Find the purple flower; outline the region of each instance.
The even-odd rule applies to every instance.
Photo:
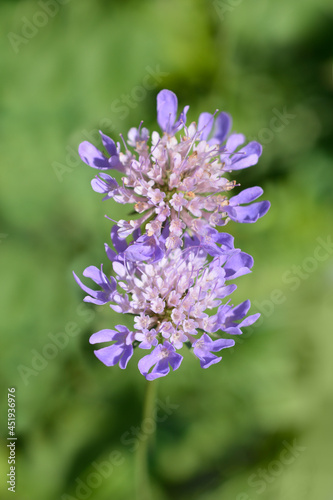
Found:
[[[113,140],[101,132],[100,133],[103,145],[110,156],[110,158],[108,158],[102,153],[93,145],[87,141],[82,142],[79,147],[79,154],[82,160],[88,165],[92,167],[97,169],[102,170],[114,169],[122,171],[123,170],[123,166],[119,159],[119,156],[117,148]]]
[[[131,261],[146,261],[155,262],[161,259],[165,253],[165,251],[159,240],[153,235],[151,236],[143,235],[136,240],[134,244],[128,246],[124,253],[127,259]]]
[[[238,335],[242,334],[241,328],[249,326],[253,324],[260,316],[260,312],[249,316],[239,323],[237,322],[244,318],[249,310],[251,305],[249,300],[247,300],[237,306],[233,307],[226,304],[220,307],[216,316],[216,321],[215,328],[211,331],[216,331],[220,329],[229,334],[233,334]]]
[[[262,188],[258,187],[253,187],[244,190],[240,193],[230,199],[228,205],[224,206],[224,210],[233,221],[244,223],[253,223],[266,214],[270,207],[270,203],[268,201],[264,201],[253,203],[252,202],[263,194]],[[239,206],[246,203],[250,204],[246,206]]]
[[[111,277],[110,281],[103,272],[102,269],[100,270],[94,266],[90,266],[83,271],[83,276],[87,277],[91,279],[104,290],[102,291],[96,291],[85,286],[80,280],[74,272],[73,273],[75,279],[83,291],[90,294],[84,298],[84,302],[91,302],[95,304],[100,305],[105,304],[113,300],[116,289],[116,282],[115,278]]]
[[[255,165],[262,153],[262,147],[257,141],[252,141],[238,151],[235,150],[245,142],[245,138],[243,134],[237,134],[235,133],[230,135],[225,144],[223,153],[221,154],[220,159],[224,166],[224,171],[229,171],[240,170]]]
[[[118,331],[105,329],[95,333],[90,337],[89,342],[92,344],[114,341],[112,345],[94,351],[97,358],[107,366],[115,366],[118,362],[121,369],[125,369],[129,360],[133,354],[133,348],[132,343],[134,340],[134,333],[129,331],[125,326],[119,325],[115,327]]]
[[[261,188],[255,187],[244,190],[238,195],[230,198],[229,193],[236,185],[236,181],[227,179],[225,173],[249,167],[257,163],[262,151],[261,145],[254,141],[242,147],[245,137],[241,134],[229,134],[231,126],[231,117],[223,111],[216,116],[206,112],[200,114],[198,124],[185,125],[188,106],[186,106],[177,118],[178,101],[176,95],[169,90],[163,89],[157,96],[157,120],[164,134],[153,132],[150,139],[149,131],[144,128],[131,128],[128,134],[128,144],[134,151],[125,144],[125,153],[120,152],[120,143],[116,146],[112,139],[101,133],[102,141],[109,158],[89,142],[83,142],[79,148],[79,153],[84,162],[94,168],[101,170],[116,169],[124,173],[121,186],[112,177],[102,172],[91,182],[94,190],[105,195],[103,199],[113,198],[117,203],[134,205],[134,211],[141,215],[138,219],[117,221],[119,238],[124,239],[138,229],[142,228],[142,236],[159,238],[167,220],[169,224],[169,234],[165,242],[165,251],[183,247],[184,236],[187,231],[199,237],[212,228],[224,225],[230,220],[247,223],[254,222],[264,215],[269,208],[269,202],[265,201],[251,203],[262,194]],[[207,248],[214,257],[219,252],[212,238]],[[137,254],[136,250],[132,249],[127,253],[132,256]],[[179,138],[175,136],[179,132],[183,135]]]
[[[233,347],[235,344],[234,340],[220,339],[213,341],[207,334],[203,334],[201,338],[197,340],[193,343],[193,351],[195,355],[199,358],[201,368],[207,368],[213,364],[221,361],[222,357],[215,356],[212,352],[217,352],[224,348]]]
[[[154,329],[149,330],[147,328],[143,329],[141,333],[136,333],[135,335],[135,339],[139,341],[140,341],[140,343],[139,347],[143,349],[150,349],[154,346],[157,346],[158,342],[157,338],[156,337],[158,332]]]
[[[119,186],[115,179],[113,178],[109,175],[102,172],[100,174],[99,172],[100,178],[97,175],[91,182],[92,188],[93,188],[95,192],[102,193],[106,193],[106,196],[102,199],[105,200],[113,197]]]
[[[103,363],[110,365],[115,364],[119,361],[121,367],[125,365],[132,353],[132,345],[135,339],[141,349],[154,349],[139,362],[139,369],[149,380],[166,375],[170,370],[169,364],[175,371],[183,358],[176,352],[182,348],[184,342],[189,342],[193,345],[195,355],[201,360],[201,366],[205,368],[221,359],[211,353],[233,345],[233,341],[221,339],[213,340],[206,334],[198,340],[199,329],[212,333],[221,330],[234,334],[242,333],[240,328],[251,324],[257,319],[258,315],[246,316],[250,306],[249,300],[234,307],[223,300],[235,291],[236,285],[227,282],[249,272],[253,264],[253,260],[251,256],[233,247],[233,238],[225,233],[218,233],[212,230],[214,237],[219,238],[219,253],[212,260],[207,258],[207,254],[198,238],[186,238],[186,246],[184,250],[176,249],[168,252],[155,261],[150,252],[145,251],[145,258],[138,254],[135,260],[135,253],[140,251],[140,243],[129,245],[123,240],[119,239],[117,231],[113,229],[111,236],[114,246],[120,253],[112,250],[112,264],[116,277],[109,281],[103,273],[93,266],[84,272],[86,276],[93,277],[97,284],[104,287],[102,292],[96,292],[87,288],[76,278],[81,287],[90,293],[88,300],[100,304],[110,302],[110,308],[119,313],[129,313],[134,315],[134,328],[132,333],[125,327],[117,326],[118,332],[111,330],[104,330],[93,335],[91,342],[115,341],[109,348],[103,348],[96,354]],[[157,240],[156,247],[164,246],[163,241]],[[129,248],[133,251],[132,260],[128,259]],[[216,314],[211,316],[206,313],[215,308]]]
[[[231,235],[217,231],[216,226],[223,226],[230,220],[245,223],[254,223],[267,212],[270,205],[268,201],[255,201],[264,193],[260,187],[251,187],[230,198],[229,193],[239,183],[226,177],[226,173],[243,169],[256,164],[262,152],[260,144],[254,141],[244,146],[245,138],[242,134],[230,133],[231,117],[226,113],[201,113],[198,122],[186,125],[187,105],[178,117],[178,99],[170,90],[162,90],[157,97],[157,121],[163,133],[150,132],[141,125],[129,130],[125,151],[109,137],[100,132],[105,153],[86,141],[79,146],[79,154],[85,163],[100,171],[91,183],[93,190],[104,195],[104,201],[111,198],[117,203],[134,205],[135,217],[116,221],[111,231],[112,246],[105,244],[106,253],[112,265],[115,276],[108,278],[101,269],[90,265],[82,274],[91,279],[100,287],[99,291],[89,288],[73,273],[78,284],[88,294],[83,300],[99,305],[108,304],[115,312],[133,315],[133,331],[122,325],[115,326],[115,330],[104,329],[91,336],[90,343],[111,343],[93,352],[106,366],[118,365],[124,370],[133,353],[134,346],[151,351],[139,360],[138,368],[148,381],[165,376],[172,370],[178,369],[183,358],[178,352],[184,345],[191,345],[203,369],[222,360],[215,353],[236,343],[232,340],[218,338],[217,331],[221,330],[229,334],[242,334],[241,328],[253,324],[260,314],[247,315],[250,307],[249,299],[238,305],[232,305],[229,297],[238,287],[230,281],[251,272],[254,258],[234,246],[234,239]],[[122,172],[120,184],[105,171],[111,169]]]
[[[170,365],[174,371],[175,370],[178,369],[182,361],[183,357],[179,354],[175,352],[175,348],[167,341],[164,341],[163,345],[159,344],[152,352],[152,353],[144,357],[139,361],[138,366],[141,373],[148,380],[153,380],[160,377],[166,376],[170,371]],[[149,370],[153,367],[152,371],[150,373]]]
[[[203,250],[210,255],[214,257],[225,256],[226,259],[228,255],[239,251],[234,249],[234,238],[230,235],[226,233],[220,233],[215,229],[210,227],[204,226],[200,232],[198,228],[199,236],[191,238],[186,235],[185,240],[185,245],[188,246],[197,247]]]
[[[128,135],[128,144],[131,146],[135,147],[137,143],[143,142],[147,142],[147,141],[149,137],[149,131],[144,126],[142,129],[140,125],[139,129],[133,127],[129,130]]]

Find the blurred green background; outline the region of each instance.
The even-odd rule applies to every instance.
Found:
[[[17,388],[17,500],[134,499],[134,474],[135,448],[146,383],[137,368],[138,352],[125,370],[104,367],[95,357],[87,339],[94,332],[124,321],[106,306],[98,309],[82,303],[83,295],[72,278],[72,269],[80,275],[85,267],[107,261],[102,243],[109,242],[110,222],[103,216],[124,217],[127,210],[104,202],[89,186],[94,172],[77,158],[78,143],[87,139],[99,145],[96,132],[100,128],[115,139],[143,119],[150,130],[156,129],[156,94],[165,87],[177,93],[180,106],[191,105],[188,121],[195,121],[201,111],[225,110],[233,116],[233,129],[261,142],[265,148],[259,164],[234,176],[244,187],[261,184],[273,206],[268,215],[254,225],[229,224],[226,229],[234,235],[238,246],[255,257],[254,273],[239,279],[235,300],[251,299],[254,311],[261,311],[263,320],[238,341],[235,348],[225,351],[222,362],[203,371],[191,353],[185,352],[182,367],[159,382],[160,417],[150,467],[155,500],[269,500],[333,500],[333,407],[332,384],[333,334],[332,166],[333,54],[332,50],[333,6],[331,0],[249,0],[119,1],[93,0],[1,1],[1,107],[0,126],[2,171],[0,188],[1,336],[1,498],[13,498],[7,490],[7,387]]]

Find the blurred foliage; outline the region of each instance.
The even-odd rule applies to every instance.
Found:
[[[81,303],[82,295],[72,278],[73,268],[79,275],[86,266],[106,261],[102,243],[108,241],[109,223],[104,214],[115,218],[126,215],[125,208],[105,204],[89,187],[93,172],[78,159],[77,144],[101,128],[115,138],[143,120],[150,130],[156,127],[155,94],[164,87],[175,91],[182,106],[190,104],[189,120],[196,120],[199,112],[220,109],[232,114],[235,130],[262,141],[265,151],[258,165],[236,176],[243,187],[260,184],[273,205],[267,217],[252,226],[230,224],[227,229],[235,236],[237,245],[255,257],[254,274],[241,278],[235,301],[250,298],[254,309],[263,312],[263,322],[245,334],[235,347],[224,354],[223,362],[204,371],[188,351],[180,369],[159,382],[159,398],[178,407],[158,426],[155,447],[149,459],[155,500],[255,500],[329,500],[333,498],[332,453],[333,262],[331,253],[307,272],[319,239],[332,238],[332,174],[333,4],[328,0],[282,0],[278,2],[230,0],[109,1],[103,0],[4,1],[0,5],[0,22],[2,30],[0,96],[0,130],[2,158],[0,232],[2,331],[1,389],[4,396],[1,414],[1,498],[11,498],[4,480],[8,471],[6,440],[6,387],[17,389],[17,500],[53,500],[77,498],[77,488],[95,471],[94,464],[110,460],[110,454],[118,449],[121,463],[84,497],[97,500],[134,498],[134,453],[124,437],[140,424],[145,383],[137,369],[137,352],[125,372],[101,365],[87,341],[92,332],[122,322],[107,306],[101,312]],[[303,449],[288,465],[281,462],[286,442],[291,446],[295,440]],[[71,328],[73,322],[80,333],[65,336],[68,345],[56,348],[53,335]],[[144,97],[133,88],[142,86],[149,71],[161,72]],[[140,95],[121,113],[118,105],[123,95]],[[292,266],[301,266],[304,276],[295,287],[290,280],[298,271]],[[53,5],[53,14],[38,15],[44,4]],[[274,290],[280,290],[280,303],[273,305]],[[290,116],[277,121],[273,118],[286,113]],[[47,351],[49,359],[38,357]]]

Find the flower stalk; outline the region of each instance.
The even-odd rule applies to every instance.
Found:
[[[149,474],[149,452],[153,445],[156,431],[156,404],[157,382],[156,380],[152,382],[146,382],[145,396],[143,409],[141,429],[143,430],[143,437],[139,440],[139,444],[136,456],[135,467],[136,491],[136,500],[153,500],[151,489]],[[154,423],[152,432],[144,432],[145,426],[149,421]]]

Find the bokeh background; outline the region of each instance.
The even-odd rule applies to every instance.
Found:
[[[128,213],[111,202],[107,206],[89,185],[94,173],[77,156],[78,143],[86,139],[98,145],[98,128],[116,139],[144,119],[149,130],[156,129],[156,94],[165,87],[177,93],[181,107],[190,103],[189,121],[195,121],[201,111],[225,110],[233,116],[233,129],[261,142],[265,148],[259,164],[234,177],[245,187],[260,184],[273,205],[268,215],[253,225],[228,224],[238,246],[255,257],[253,274],[239,278],[235,301],[251,298],[254,312],[261,311],[263,320],[222,356],[224,361],[204,371],[197,360],[187,351],[181,368],[158,382],[160,417],[149,465],[155,500],[333,500],[333,402],[332,387],[333,331],[332,166],[333,55],[332,50],[333,6],[331,0],[221,0],[115,1],[97,0],[1,1],[0,6],[1,41],[0,64],[1,111],[0,120],[1,154],[0,216],[1,322],[1,498],[14,498],[7,490],[6,405],[7,386],[17,388],[17,500],[134,499],[135,444],[151,432],[138,435],[146,382],[137,369],[138,352],[125,370],[105,367],[96,359],[88,342],[90,334],[123,321],[106,306],[98,309],[82,303],[83,294],[72,279],[72,269],[80,275],[87,265],[107,263],[103,243],[109,241],[110,222],[103,216],[124,217]],[[110,464],[104,473],[95,474],[103,462]]]

